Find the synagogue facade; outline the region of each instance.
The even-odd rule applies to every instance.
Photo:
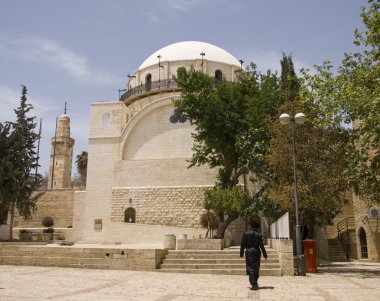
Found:
[[[79,241],[116,241],[132,243],[138,243],[142,241],[161,242],[163,234],[184,234],[197,237],[206,233],[200,224],[200,215],[204,211],[202,202],[204,190],[215,185],[217,171],[204,166],[188,168],[192,152],[193,141],[191,134],[194,128],[190,123],[174,106],[173,101],[180,96],[180,92],[172,78],[180,67],[193,67],[219,79],[234,81],[235,71],[241,67],[239,61],[223,49],[207,43],[190,41],[170,45],[157,51],[147,58],[129,78],[125,92],[118,101],[97,102],[92,104],[89,137],[87,180],[86,191],[75,193],[73,230],[75,239]]]
[[[50,215],[55,219],[55,227],[61,228],[68,239],[79,243],[113,243],[162,245],[164,236],[170,234],[180,235],[185,234],[190,238],[204,236],[207,230],[201,227],[200,217],[203,212],[204,191],[214,186],[218,171],[205,166],[187,168],[192,154],[194,126],[174,107],[173,101],[180,97],[180,92],[173,78],[179,67],[194,68],[218,79],[234,81],[235,71],[241,68],[241,63],[227,51],[208,43],[188,41],[173,44],[158,50],[150,56],[130,75],[123,94],[118,101],[102,101],[91,104],[86,190],[76,191],[70,187],[72,158],[74,141],[70,136],[70,117],[64,114],[58,118],[57,135],[51,139],[52,145],[48,189],[38,202],[38,210],[28,222],[16,216],[14,226],[16,231],[21,228],[39,228],[43,216]],[[347,203],[332,225],[321,228],[316,232],[318,258],[334,261],[336,253],[340,253],[339,260],[358,259],[380,262],[380,208],[372,207],[350,192],[346,192]],[[239,220],[230,225],[225,234],[238,245],[246,224]],[[261,230],[265,238],[269,237],[267,220],[262,217]]]

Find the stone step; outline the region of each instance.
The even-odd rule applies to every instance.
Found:
[[[207,264],[245,264],[245,260],[244,258],[234,259],[178,259],[166,258],[164,263],[177,263],[190,264],[195,262],[195,261],[200,263]],[[277,258],[269,258],[266,260],[261,262],[264,263],[279,263],[279,259]]]
[[[328,242],[328,248],[329,260],[332,261],[336,261],[340,262],[347,261],[346,255],[343,249],[339,240],[337,239],[329,239]]]
[[[170,253],[165,257],[168,259],[199,259],[199,260],[203,259],[207,260],[206,259],[212,260],[214,259],[221,260],[226,259],[224,260],[234,259],[238,259],[241,257],[238,255],[217,255],[207,254],[209,255],[202,254],[196,255],[192,254],[188,255],[178,255],[170,254]],[[273,259],[277,259],[278,257],[274,255],[268,255],[268,259],[272,260]]]
[[[179,273],[184,273],[203,274],[212,274],[233,275],[246,275],[246,270],[244,269],[161,269],[156,271],[158,271],[158,272]],[[281,270],[279,269],[260,269],[260,276],[281,276]]]
[[[169,250],[162,263],[159,268],[159,272],[168,272],[216,274],[237,275],[245,275],[246,271],[245,258],[240,258],[240,251],[238,247],[233,249],[221,250]],[[281,276],[281,269],[278,256],[276,251],[267,247],[268,260],[261,259],[261,274],[266,275]]]
[[[205,264],[195,263],[189,264],[177,263],[173,264],[164,262],[166,263],[161,265],[161,269],[215,269],[216,265],[214,264]],[[244,262],[239,264],[216,264],[218,269],[226,270],[224,269],[241,269],[245,271],[246,266]],[[265,263],[261,263],[261,269],[273,269],[278,268],[280,267],[278,263],[270,264]]]
[[[170,250],[170,253],[174,253],[173,254],[177,253],[182,254],[180,253],[187,254],[231,254],[240,254],[240,249],[226,249],[222,250]],[[266,250],[268,254],[273,253],[273,254],[277,254],[278,253],[274,250],[266,246]]]

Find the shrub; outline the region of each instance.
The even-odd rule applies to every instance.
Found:
[[[57,240],[65,240],[65,236],[61,234],[58,234],[56,237]]]
[[[53,227],[54,225],[54,220],[53,218],[49,216],[45,216],[43,220],[42,221],[42,225],[45,227]]]
[[[204,213],[203,213],[200,218],[200,221],[203,228],[216,229],[218,229],[219,225],[219,220],[216,214],[212,211],[208,211]]]
[[[21,229],[20,228],[19,233],[28,233],[30,232],[26,229]]]

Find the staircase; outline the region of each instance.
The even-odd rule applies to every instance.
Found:
[[[343,262],[348,260],[345,253],[343,249],[339,240],[340,239],[328,239],[328,247],[329,255],[328,253],[329,259],[329,261]]]
[[[234,248],[221,250],[169,250],[163,262],[157,271],[162,272],[185,273],[208,274],[244,275],[246,275],[246,271],[245,258],[240,258],[239,254],[241,250]],[[260,275],[265,276],[281,276],[281,269],[278,256],[276,251],[266,246],[268,257],[266,261],[261,256],[261,262]]]

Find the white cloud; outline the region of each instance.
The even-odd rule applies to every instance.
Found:
[[[201,3],[201,0],[162,0],[157,2],[158,8],[154,13],[150,11],[145,11],[141,12],[141,13],[149,23],[155,24],[168,22],[172,18],[178,15],[178,14],[185,13],[192,10],[196,6]]]
[[[198,5],[201,1],[199,0],[163,0],[165,1],[161,1],[161,6],[165,9],[170,10],[176,12],[186,12],[192,10],[194,6]]]
[[[20,103],[21,91],[21,86],[19,91],[15,91],[8,87],[0,84],[0,122],[9,121],[15,121],[16,117],[14,111],[18,107]],[[37,100],[27,95],[28,103],[33,105],[34,110],[31,112],[31,116],[41,116],[47,112],[56,109],[50,105],[46,105],[44,101]]]
[[[69,49],[66,48],[58,42],[34,36],[24,36],[16,37],[5,34],[0,34],[0,55],[5,56],[15,56],[20,59],[36,63],[44,63],[55,68],[57,68],[78,79],[88,82],[93,82],[97,84],[105,84],[105,85],[118,83],[120,79],[106,71],[100,70],[89,66],[86,58],[75,53]]]

